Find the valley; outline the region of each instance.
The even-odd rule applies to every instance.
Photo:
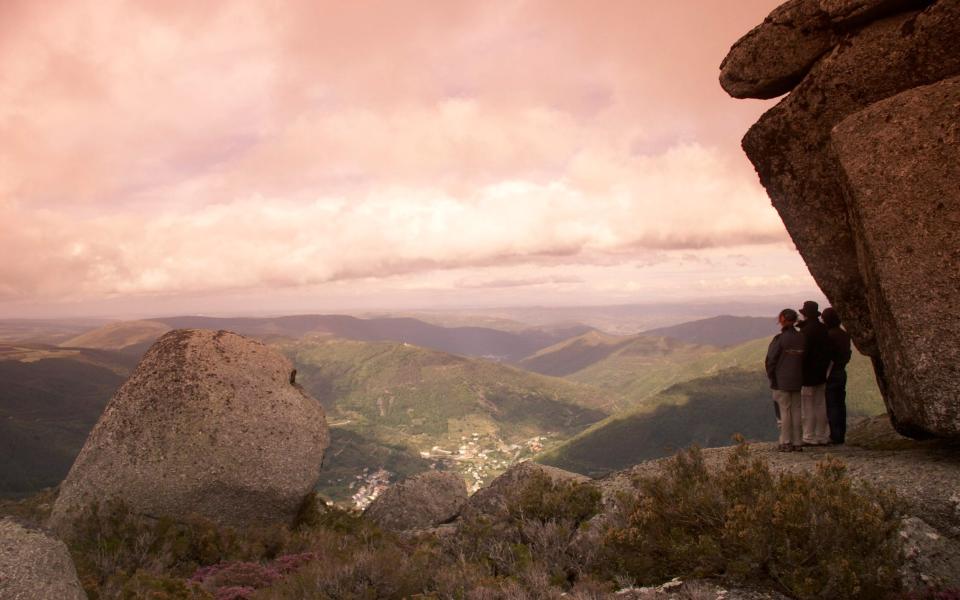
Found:
[[[296,364],[298,382],[325,407],[332,437],[317,490],[338,503],[362,507],[391,482],[430,469],[452,470],[460,474],[473,491],[519,461],[534,460],[595,476],[644,459],[659,457],[691,444],[726,445],[735,432],[756,440],[771,440],[775,433],[769,392],[761,368],[769,336],[730,344],[769,325],[769,319],[718,317],[663,328],[651,333],[614,335],[574,324],[539,328],[500,323],[506,330],[471,325],[446,328],[408,318],[380,317],[368,320],[351,317],[312,315],[261,319],[220,319],[189,317],[111,323],[61,339],[58,344],[8,343],[0,348],[0,378],[11,383],[0,394],[1,425],[10,460],[1,465],[0,494],[18,496],[58,483],[108,400],[155,337],[172,327],[193,326],[239,329],[279,349]],[[848,404],[852,416],[874,414],[884,410],[868,361],[857,354],[849,367]],[[434,346],[415,345],[409,339],[421,340]],[[458,354],[443,348],[470,350]]]

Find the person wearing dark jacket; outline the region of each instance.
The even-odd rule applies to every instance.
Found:
[[[841,444],[845,443],[846,421],[845,389],[847,378],[845,367],[852,357],[850,335],[841,326],[841,320],[836,310],[831,307],[824,309],[822,319],[828,330],[832,362],[827,377],[825,391],[826,405],[830,434],[830,441],[835,444]]]
[[[829,426],[827,418],[825,392],[827,373],[831,363],[831,349],[827,328],[819,319],[820,313],[817,302],[807,300],[799,311],[805,318],[798,323],[804,342],[803,369],[803,384],[801,395],[804,445],[828,445],[830,441],[829,436]]]
[[[779,451],[800,451],[802,443],[801,392],[803,380],[804,339],[794,326],[798,317],[796,311],[785,308],[778,316],[778,322],[782,331],[774,337],[769,345],[765,361],[765,367],[773,394],[774,400],[779,408],[780,421]]]

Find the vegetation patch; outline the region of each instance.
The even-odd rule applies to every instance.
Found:
[[[880,598],[897,587],[896,570],[901,550],[899,535],[899,503],[891,493],[852,483],[839,460],[825,460],[811,473],[773,475],[764,461],[752,457],[743,443],[732,452],[722,469],[711,473],[697,448],[676,455],[663,475],[638,480],[640,495],[634,498],[624,525],[607,531],[606,540],[621,569],[642,583],[656,583],[675,576],[716,577],[736,582],[769,582],[796,598]]]
[[[598,598],[628,585],[656,585],[677,577],[777,589],[794,598],[893,598],[897,591],[896,569],[900,558],[899,501],[888,492],[853,484],[841,462],[825,461],[812,473],[775,475],[741,443],[717,469],[708,468],[699,449],[679,453],[659,475],[640,478],[605,508],[597,485],[532,473],[507,492],[496,514],[470,511],[442,534],[434,531],[400,534],[383,531],[357,513],[323,504],[313,494],[304,502],[293,526],[237,531],[197,519],[177,522],[139,517],[118,501],[90,507],[77,521],[68,543],[90,599],[125,598],[247,600],[310,598],[362,599],[383,598]],[[922,598],[941,598],[933,591]]]

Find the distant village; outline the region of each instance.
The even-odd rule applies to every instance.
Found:
[[[434,469],[458,471],[464,477],[469,493],[473,493],[512,465],[528,460],[542,451],[551,434],[535,436],[521,442],[508,444],[499,438],[474,432],[470,435],[461,436],[459,445],[454,449],[449,449],[436,445],[428,450],[421,450],[420,457],[432,461]],[[392,483],[393,474],[384,469],[364,469],[348,487],[355,492],[351,496],[352,505],[357,509],[363,510]]]

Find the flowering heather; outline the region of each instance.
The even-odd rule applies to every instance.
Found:
[[[215,565],[199,569],[189,581],[200,584],[209,591],[217,590],[224,588],[242,587],[256,589],[269,586],[283,576],[275,568],[257,563],[237,561],[238,562],[222,562]]]
[[[314,552],[304,552],[304,553],[284,555],[279,557],[270,564],[280,574],[285,575],[297,570],[309,562],[317,559],[318,555]]]
[[[219,588],[214,596],[215,600],[250,600],[253,596],[255,589],[247,586],[232,586],[228,587]]]

